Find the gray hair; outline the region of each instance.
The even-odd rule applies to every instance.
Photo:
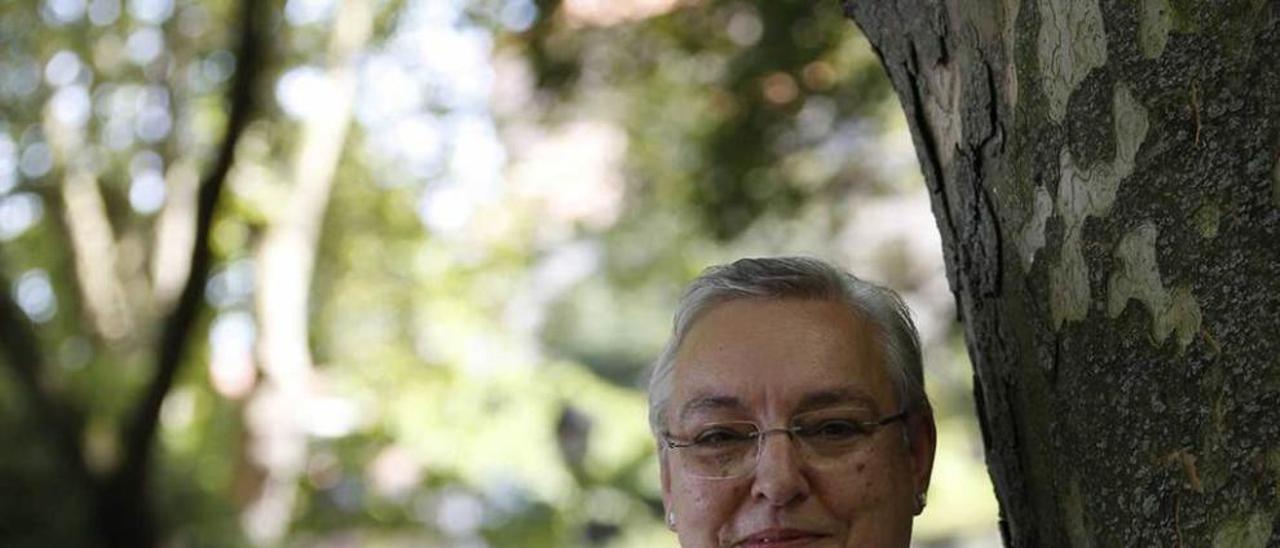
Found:
[[[661,436],[665,419],[665,410],[671,394],[675,357],[685,337],[698,319],[716,305],[739,299],[803,299],[830,300],[844,303],[859,317],[867,320],[877,327],[877,338],[898,398],[909,412],[929,411],[930,407],[924,388],[920,345],[917,332],[908,308],[894,291],[860,279],[822,260],[805,257],[743,258],[730,264],[710,267],[691,283],[681,298],[674,318],[672,335],[655,364],[649,383],[649,423],[655,437]]]

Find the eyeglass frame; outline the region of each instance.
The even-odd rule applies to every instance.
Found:
[[[759,429],[759,425],[752,421],[731,421],[726,423],[751,424],[758,429],[747,434],[747,438],[755,441],[755,457],[758,461],[766,436],[775,433],[786,433],[791,440],[796,444],[796,436],[807,429],[798,425],[793,426],[763,429]],[[871,438],[883,427],[894,422],[907,419],[910,415],[910,410],[904,407],[897,412],[873,421],[856,422],[857,425],[868,430],[867,439]],[[680,449],[694,447],[698,445],[697,441],[682,442],[674,438],[669,430],[663,430],[662,435],[663,446],[669,449]],[[746,476],[748,471],[754,470],[754,465],[741,474],[726,476],[696,476],[704,479],[719,480],[737,479]]]

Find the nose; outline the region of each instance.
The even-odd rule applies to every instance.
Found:
[[[803,463],[797,447],[789,432],[779,430],[773,432],[781,435],[765,435],[760,438],[752,490],[752,498],[761,498],[776,507],[783,507],[797,503],[807,498],[810,492],[810,485],[802,470]]]

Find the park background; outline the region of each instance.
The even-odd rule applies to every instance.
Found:
[[[904,120],[875,54],[835,1],[521,0],[23,0],[0,5],[0,270],[19,315],[3,321],[8,338],[29,329],[42,365],[32,382],[10,351],[0,358],[0,544],[7,546],[94,546],[103,534],[98,485],[66,470],[57,431],[70,424],[89,478],[108,477],[129,458],[129,426],[152,381],[199,242],[199,187],[218,177],[219,150],[233,151],[207,232],[209,271],[198,279],[199,309],[179,336],[186,344],[157,415],[147,487],[157,536],[164,546],[675,546],[662,522],[654,445],[647,429],[643,388],[649,364],[665,341],[679,289],[707,265],[750,255],[807,254],[825,257],[902,293],[916,315],[925,347],[927,388],[938,414],[939,448],[927,511],[916,522],[917,546],[994,547],[996,510],[974,415],[971,374],[942,263],[941,244]],[[250,12],[257,13],[261,40],[243,47]]]

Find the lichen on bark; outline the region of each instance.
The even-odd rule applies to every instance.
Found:
[[[1263,548],[1267,543],[1272,531],[1272,519],[1267,513],[1257,512],[1245,517],[1239,517],[1228,521],[1221,527],[1217,531],[1213,538],[1212,548]]]
[[[1084,259],[1081,242],[1084,222],[1091,216],[1102,216],[1108,213],[1115,200],[1121,181],[1131,175],[1134,169],[1136,153],[1145,139],[1149,126],[1146,110],[1133,96],[1127,87],[1118,84],[1114,92],[1114,127],[1116,152],[1113,161],[1086,167],[1077,166],[1075,158],[1065,145],[1061,151],[1061,175],[1056,203],[1056,212],[1062,218],[1065,232],[1059,258],[1050,274],[1051,311],[1055,328],[1060,328],[1065,321],[1078,321],[1086,318],[1091,298],[1088,277],[1088,267]]]
[[[1219,229],[1221,212],[1215,203],[1207,203],[1196,210],[1194,217],[1194,223],[1199,233],[1206,239],[1212,239],[1217,236]]]
[[[1159,58],[1164,52],[1173,23],[1171,9],[1168,0],[1142,0],[1139,9],[1139,31],[1138,40],[1139,48],[1144,57],[1151,59]]]
[[[1266,460],[1266,465],[1272,477],[1273,488],[1277,494],[1280,494],[1280,448],[1274,448],[1267,453]]]
[[[1152,335],[1157,344],[1161,344],[1175,331],[1180,348],[1185,348],[1199,331],[1202,318],[1201,310],[1189,288],[1182,286],[1169,290],[1161,278],[1155,248],[1158,230],[1154,223],[1147,221],[1123,236],[1116,250],[1119,267],[1110,277],[1109,285],[1108,315],[1113,318],[1120,316],[1130,300],[1136,300],[1146,305],[1152,317]]]
[[[1043,187],[1036,187],[1031,214],[1019,234],[1020,238],[1015,241],[1023,261],[1023,266],[1028,271],[1033,265],[1036,253],[1045,246],[1045,232],[1048,219],[1052,213],[1053,201],[1047,190]]]
[[[1038,40],[1039,62],[1044,91],[1048,99],[1050,116],[1056,122],[1061,122],[1065,116],[1070,95],[1092,69],[1105,65],[1107,60],[1106,36],[1101,11],[1097,0],[1039,0],[1038,5],[1042,20]]]

